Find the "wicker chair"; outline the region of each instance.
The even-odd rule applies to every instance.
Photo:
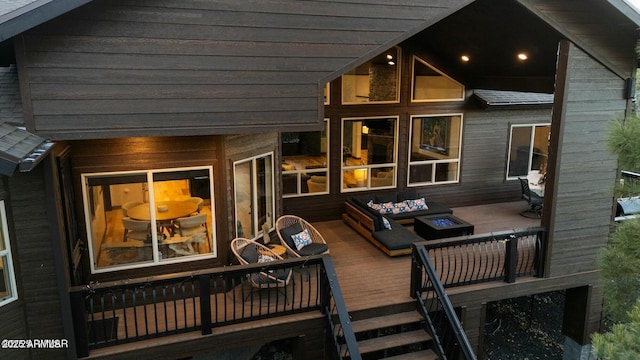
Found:
[[[282,245],[287,249],[287,253],[293,256],[298,257],[324,254],[328,254],[329,250],[325,240],[319,232],[310,224],[305,220],[297,216],[291,215],[284,215],[277,219],[275,226],[276,232]],[[297,248],[292,237],[294,235],[302,232],[307,230],[311,238],[311,244],[305,246],[300,249]]]
[[[239,262],[243,265],[256,263],[260,262],[261,256],[267,256],[273,259],[282,260],[283,258],[272,251],[269,247],[245,238],[236,238],[231,241],[231,250]],[[250,276],[250,280],[253,287],[257,289],[278,288],[283,288],[287,286],[291,279],[292,273],[292,269],[283,269],[285,270],[262,271],[258,273],[254,273]]]

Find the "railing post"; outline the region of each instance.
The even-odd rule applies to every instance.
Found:
[[[536,234],[536,247],[534,263],[535,272],[535,276],[539,278],[545,277],[544,276],[547,238],[547,231],[538,231]]]
[[[516,237],[512,235],[509,239],[506,240],[505,249],[505,259],[504,268],[505,278],[505,282],[510,283],[514,283],[516,280],[516,272],[518,259],[517,244],[518,242]]]
[[[87,322],[84,299],[84,295],[82,291],[73,291],[69,293],[70,300],[75,339],[77,356],[80,358],[89,356]]]
[[[203,335],[207,335],[212,333],[211,315],[211,311],[210,286],[211,275],[207,274],[202,274],[204,275],[200,275],[199,283],[200,287],[200,298],[201,330]]]
[[[422,282],[422,275],[423,273],[421,263],[418,259],[417,249],[415,244],[413,244],[412,247],[411,269],[410,282],[410,294],[411,298],[416,298],[416,292],[421,290]]]

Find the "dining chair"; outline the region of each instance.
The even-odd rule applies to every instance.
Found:
[[[127,242],[127,239],[132,239],[139,240],[145,242],[151,240],[151,226],[150,221],[146,221],[136,220],[126,217],[122,219],[122,221],[124,227],[123,242]]]

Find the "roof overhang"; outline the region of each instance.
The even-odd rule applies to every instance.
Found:
[[[476,89],[474,92],[474,96],[478,102],[486,108],[512,108],[516,107],[520,108],[525,107],[552,107],[554,99],[554,94],[512,91],[503,91]]]
[[[33,169],[50,151],[54,143],[48,140],[28,132],[24,129],[4,123],[0,125],[0,175],[12,176],[17,168],[21,172],[27,172]]]
[[[9,10],[5,13],[0,15],[0,42],[11,38],[30,29],[87,3],[91,2],[91,0],[36,0],[31,2],[25,1],[14,1],[15,8]]]

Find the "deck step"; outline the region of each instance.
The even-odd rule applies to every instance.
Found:
[[[409,311],[411,312],[406,312],[370,318],[354,321],[352,323],[352,328],[355,333],[359,333],[383,328],[408,324],[419,322],[423,320],[419,313],[416,311]]]
[[[436,353],[429,349],[427,350],[423,350],[421,351],[408,353],[394,356],[385,358],[385,360],[437,360],[439,359]]]
[[[417,330],[369,339],[357,342],[361,354],[364,354],[397,347],[425,342],[432,340],[431,336],[427,334],[423,329]]]

